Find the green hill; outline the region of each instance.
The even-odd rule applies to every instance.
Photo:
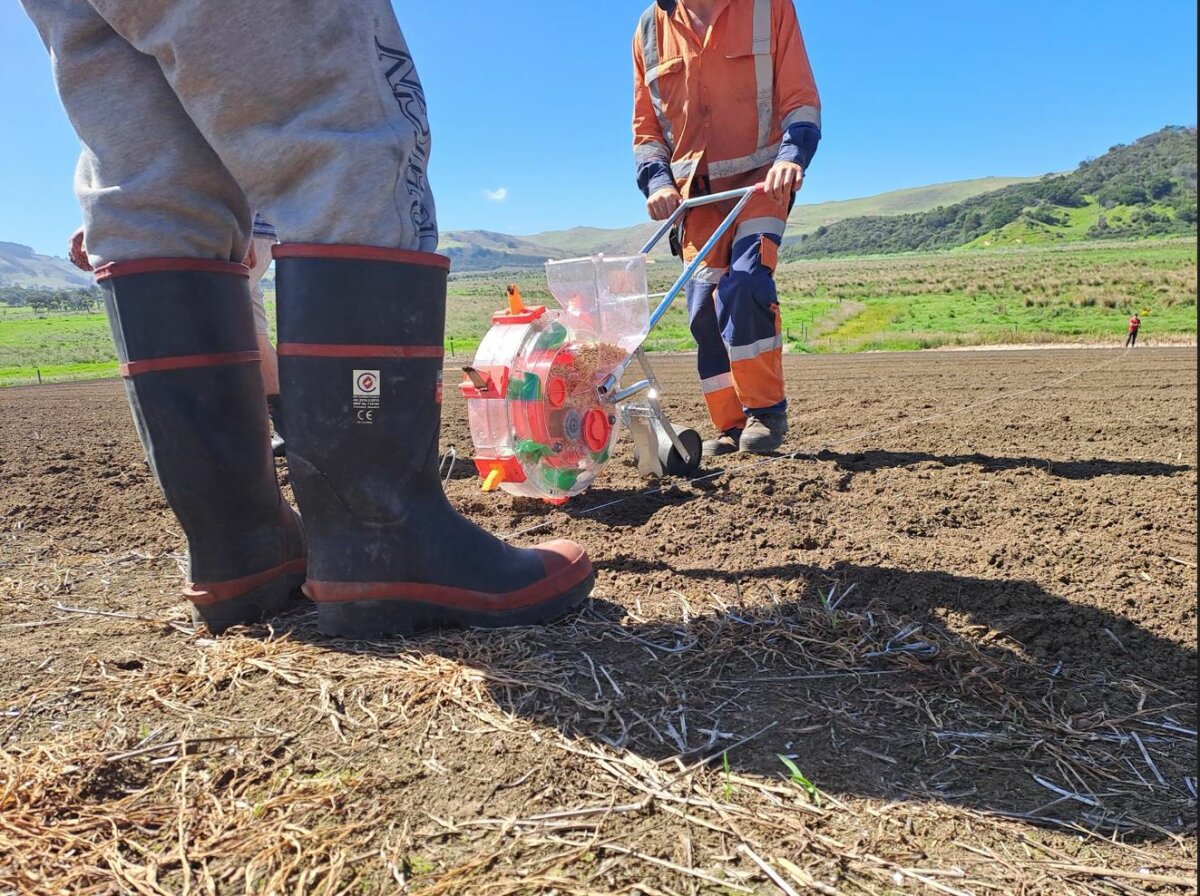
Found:
[[[651,221],[626,228],[607,229],[583,226],[523,236],[511,236],[488,231],[450,231],[443,234],[440,250],[452,257],[455,272],[482,271],[539,267],[546,259],[574,257],[598,253],[629,254],[637,252],[657,227]],[[797,204],[789,218],[789,233],[795,235],[810,233],[819,228],[853,217],[871,215],[883,216],[919,212],[1018,184],[1033,182],[1033,178],[987,177],[899,190],[862,198],[813,204]],[[667,254],[664,245],[657,254]]]
[[[474,230],[470,231],[453,231],[442,234],[439,245],[439,251],[451,257],[454,271],[485,271],[541,267],[548,258],[563,257],[558,251],[551,247],[534,243],[528,239],[489,231]]]
[[[976,196],[989,193],[1016,184],[1033,182],[1037,178],[985,177],[893,191],[869,197],[808,205],[798,204],[789,217],[789,236],[813,232],[819,227],[856,217],[871,216],[888,216],[922,212],[941,206],[957,203]]]
[[[871,254],[1048,243],[1085,239],[1134,238],[1196,234],[1197,155],[1196,128],[1168,127],[1126,146],[1114,147],[1101,157],[1081,163],[1075,171],[1013,185],[917,213],[858,217],[819,227],[786,246],[783,255],[788,259],[836,255]]]
[[[0,242],[0,287],[15,287],[45,289],[73,289],[90,286],[93,282],[91,276],[76,269],[66,259],[36,254],[29,246],[10,242]]]
[[[559,231],[546,232],[524,237],[529,241],[550,247],[559,253],[559,257],[572,257],[598,253],[615,254],[635,254],[653,234],[656,228],[654,223],[648,222],[625,228],[609,229],[581,226]]]

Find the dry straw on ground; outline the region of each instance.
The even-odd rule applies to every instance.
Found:
[[[288,621],[282,629],[211,640],[200,633],[161,658],[113,663],[96,659],[70,677],[48,676],[0,731],[0,893],[325,893],[408,892],[425,894],[612,893],[1184,893],[1195,886],[1186,834],[1193,829],[1195,733],[1179,723],[1177,698],[1136,681],[1086,680],[880,613],[843,611],[836,585],[819,604],[730,607],[713,597],[678,594],[679,616],[654,622],[600,600],[572,622],[546,629],[446,635],[409,642],[326,644],[315,636],[311,612]],[[823,720],[839,716],[844,756],[902,779],[913,756],[937,754],[930,768],[959,764],[980,780],[1023,781],[1011,805],[1029,806],[1028,792],[1042,792],[1039,808],[1005,811],[1003,791],[989,791],[990,809],[930,777],[901,803],[824,792],[757,748],[787,714],[810,712],[817,738],[831,735]],[[466,765],[440,749],[451,731],[492,746],[494,765]],[[913,835],[931,827],[950,827],[945,855],[925,855]],[[163,627],[159,623],[64,614],[46,623]],[[56,734],[52,720],[65,705],[89,718]],[[478,780],[492,781],[483,800],[455,801],[456,780],[478,794]],[[1091,851],[1098,837],[1108,841],[1103,863]]]

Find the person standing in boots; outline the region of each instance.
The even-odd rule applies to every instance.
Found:
[[[647,197],[647,212],[656,221],[669,217],[683,199],[765,183],[766,191],[753,197],[729,234],[718,244],[687,287],[690,327],[697,344],[699,381],[718,436],[703,443],[706,456],[742,451],[768,454],[780,448],[787,430],[787,405],[782,367],[782,332],[774,273],[788,214],[821,137],[821,107],[792,0],[658,0],[643,13],[633,43],[634,93],[633,132],[638,186]],[[683,260],[693,260],[732,208],[731,202],[698,207],[688,212],[683,223]]]
[[[437,475],[447,259],[437,254],[436,213],[426,174],[430,143],[424,94],[411,56],[388,0],[261,0],[251,6],[188,0],[22,0],[51,54],[58,92],[84,148],[75,177],[91,263],[103,291],[133,416],[153,471],[188,540],[190,582],[184,593],[213,632],[281,612],[300,586],[317,603],[319,629],[326,634],[369,638],[443,625],[497,626],[546,622],[570,610],[589,595],[595,575],[583,548],[561,540],[527,549],[509,546],[470,523],[449,505]],[[274,223],[281,391],[291,480],[305,525],[280,496],[270,454],[264,390],[245,267],[253,207]]]

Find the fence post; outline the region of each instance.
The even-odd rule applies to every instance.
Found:
[[[42,379],[40,371],[40,367],[36,369],[38,384],[42,386]]]

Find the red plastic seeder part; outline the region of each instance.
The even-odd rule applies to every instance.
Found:
[[[482,386],[472,379],[471,374],[467,373],[467,377],[459,386],[461,394],[468,399],[500,399],[506,396],[510,375],[510,369],[506,367],[501,370],[500,382],[498,384],[490,373],[476,370],[474,372],[482,381]]]
[[[516,456],[476,456],[474,462],[481,478],[485,480],[495,471],[499,471],[499,481],[514,482],[523,482],[526,478],[524,470]]]
[[[507,289],[508,308],[492,315],[492,323],[509,325],[528,324],[542,316],[546,310],[544,306],[536,306],[528,308],[524,305],[519,288],[514,284],[510,284]]]
[[[534,306],[515,314],[504,311],[495,312],[491,319],[493,325],[501,324],[505,325],[528,324],[540,318],[546,311],[545,306]]]
[[[546,385],[546,396],[551,405],[557,408],[562,407],[567,397],[567,386],[565,381],[559,377],[550,377]]]
[[[604,450],[607,446],[612,430],[612,425],[609,421],[607,414],[596,408],[592,408],[585,415],[583,423],[583,430],[584,440],[590,450],[596,452]]]

